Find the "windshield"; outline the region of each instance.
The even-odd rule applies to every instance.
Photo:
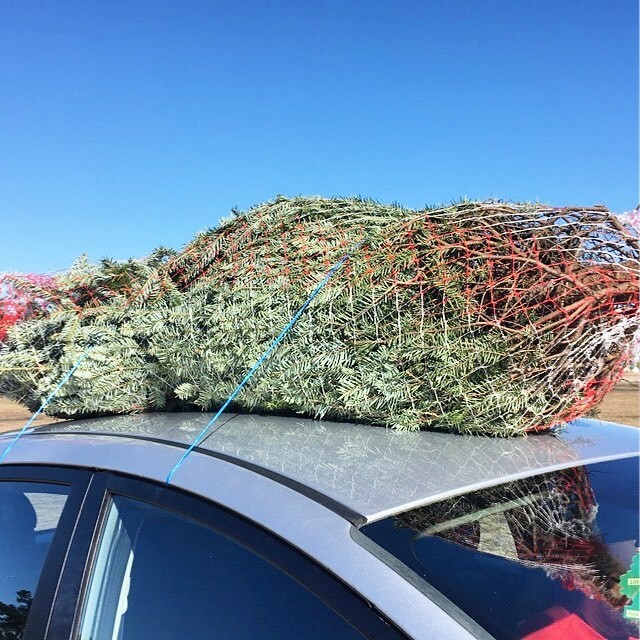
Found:
[[[552,472],[451,498],[363,527],[361,532],[396,557],[499,640],[627,640],[638,637],[638,533],[638,458],[630,458]]]

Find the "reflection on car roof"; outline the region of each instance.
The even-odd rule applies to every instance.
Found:
[[[637,429],[590,420],[578,420],[557,433],[507,439],[460,435],[438,432],[400,432],[364,425],[258,415],[225,414],[217,427],[197,450],[262,470],[310,489],[346,506],[369,522],[457,494],[545,471],[637,454],[639,445]],[[33,430],[37,434],[52,433],[104,435],[146,439],[184,446],[189,445],[210,417],[202,413],[159,413],[134,415],[55,423]]]

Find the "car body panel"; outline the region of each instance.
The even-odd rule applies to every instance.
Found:
[[[547,471],[636,454],[640,446],[638,429],[591,420],[579,420],[556,433],[506,439],[437,432],[400,432],[372,426],[269,416],[224,414],[219,424],[201,444],[199,449],[267,472],[300,485],[334,502],[336,511],[341,504],[346,517],[357,524],[371,522],[457,494]],[[58,423],[40,428],[37,433],[111,434],[189,445],[208,421],[208,414],[183,413],[179,414],[147,414]]]
[[[354,526],[376,520],[461,493],[549,471],[639,454],[639,433],[636,429],[587,420],[578,421],[558,433],[510,439],[501,439],[430,432],[402,433],[374,427],[299,419],[228,414],[176,472],[170,485],[217,503],[261,525],[308,555],[353,588],[412,638],[487,638],[486,632],[437,592],[430,593],[426,583],[420,585],[379,548],[373,550]],[[115,472],[161,483],[208,419],[207,414],[148,414],[51,424],[26,432],[7,455],[4,464],[66,466]],[[0,435],[0,450],[7,446],[16,434]]]
[[[276,481],[224,460],[195,452],[175,476],[172,486],[209,499],[265,527],[311,557],[359,593],[411,637],[418,639],[447,638],[465,640],[480,637],[455,620],[437,604],[425,598],[421,591],[359,544],[351,535],[352,524],[323,505]],[[161,482],[181,451],[172,446],[154,442],[104,436],[83,436],[64,434],[28,436],[13,449],[8,464],[79,466],[123,473]],[[468,620],[468,627],[474,628],[475,624]]]

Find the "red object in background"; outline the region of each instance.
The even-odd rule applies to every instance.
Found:
[[[523,637],[522,640],[605,640],[607,639],[595,631],[577,615],[569,612],[563,608],[559,607],[553,607],[544,612],[544,617],[551,620],[545,626]]]
[[[20,321],[46,313],[51,304],[51,299],[45,294],[56,290],[56,280],[51,276],[35,274],[27,274],[19,276],[9,275],[0,275],[0,343],[5,339],[9,328]]]
[[[606,640],[606,637],[597,632],[576,614],[572,613],[561,607],[552,607],[544,612],[545,626],[523,637],[522,640]],[[628,640],[640,640],[639,638],[630,636]]]

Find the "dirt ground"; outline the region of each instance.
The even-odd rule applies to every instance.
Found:
[[[596,410],[600,419],[640,427],[640,374],[636,373],[626,373],[621,380],[612,391],[607,394],[602,402]]]
[[[640,427],[640,373],[627,373],[614,389],[607,395],[597,410],[599,419]],[[31,415],[22,407],[0,397],[0,432],[22,427]],[[35,423],[36,425],[50,422],[51,418],[41,415]]]
[[[21,428],[31,416],[30,412],[23,407],[15,403],[0,397],[0,432]],[[37,425],[53,421],[49,417],[40,415],[34,424]]]

